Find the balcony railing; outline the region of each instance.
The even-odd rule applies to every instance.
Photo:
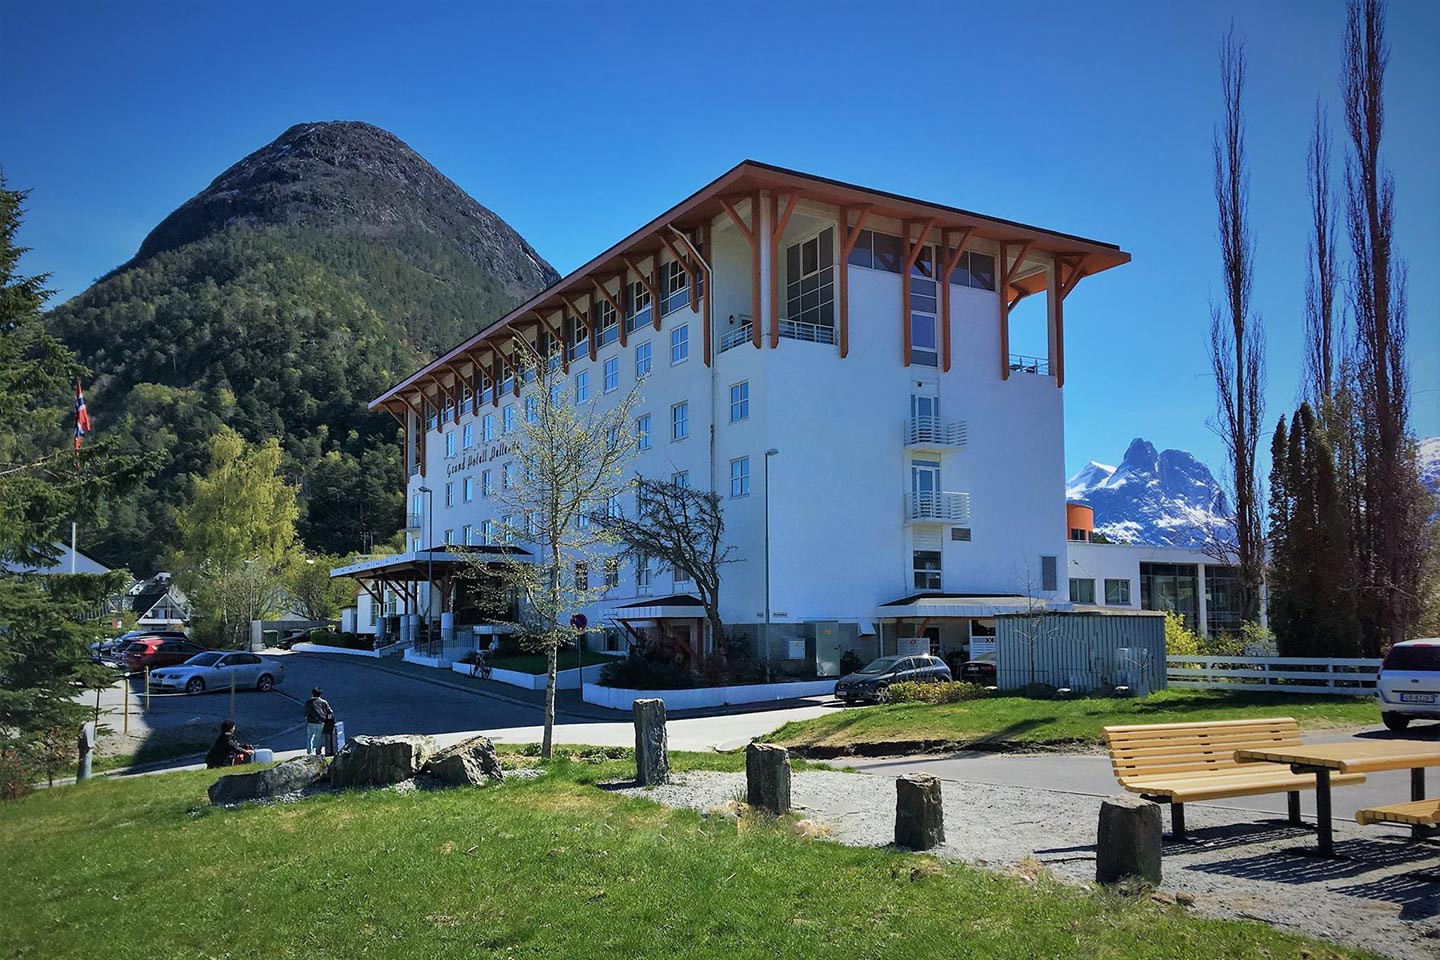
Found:
[[[753,340],[753,322],[749,316],[740,316],[736,318],[739,322],[736,327],[725,331],[721,334],[718,351],[722,353]]]
[[[927,449],[962,449],[967,441],[967,423],[962,420],[947,421],[933,416],[912,416],[906,424],[906,442],[909,447]]]
[[[907,494],[906,505],[906,523],[968,523],[970,516],[970,497],[969,493],[951,492]]]
[[[781,320],[779,332],[781,337],[809,342],[828,344],[835,344],[835,331],[832,327],[790,320]]]
[[[418,531],[423,525],[423,513],[407,512],[405,515],[405,529],[408,530]]]
[[[1031,357],[1011,354],[1008,359],[1009,371],[1014,372],[1032,374],[1043,376],[1050,376],[1050,362],[1048,358]]]

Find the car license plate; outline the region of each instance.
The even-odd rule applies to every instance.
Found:
[[[1436,694],[1430,693],[1400,693],[1400,701],[1404,703],[1415,703],[1434,704],[1436,701]]]

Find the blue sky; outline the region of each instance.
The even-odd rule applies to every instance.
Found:
[[[1206,425],[1214,406],[1205,348],[1210,299],[1219,290],[1209,141],[1218,110],[1216,44],[1231,19],[1249,43],[1253,224],[1258,240],[1256,302],[1269,330],[1268,422],[1295,405],[1307,214],[1303,161],[1316,97],[1340,120],[1337,74],[1344,9],[1340,0],[1280,2],[980,4],[778,3],[118,3],[0,2],[0,161],[11,185],[33,189],[26,229],[30,271],[50,271],[63,298],[132,255],[149,228],[239,158],[301,120],[362,119],[390,129],[524,235],[564,273],[746,156],[1117,243],[1134,255],[1132,265],[1083,281],[1067,303],[1067,465],[1072,471],[1091,458],[1115,463],[1135,435],[1221,463],[1220,445]],[[1398,181],[1398,250],[1409,260],[1413,423],[1420,434],[1440,434],[1440,111],[1440,3],[1392,0],[1385,156]]]

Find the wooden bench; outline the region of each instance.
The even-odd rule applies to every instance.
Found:
[[[1170,804],[1174,839],[1185,838],[1184,803],[1287,792],[1289,822],[1300,824],[1299,790],[1315,790],[1315,774],[1294,774],[1286,766],[1235,762],[1236,749],[1261,749],[1301,745],[1298,724],[1292,717],[1243,720],[1104,727],[1103,733],[1116,778],[1125,789],[1152,801]],[[1332,775],[1331,784],[1357,784],[1366,780],[1363,774]]]
[[[1362,809],[1356,813],[1356,822],[1361,825],[1384,823],[1402,824],[1414,827],[1433,828],[1440,825],[1440,798],[1430,798],[1371,808]]]

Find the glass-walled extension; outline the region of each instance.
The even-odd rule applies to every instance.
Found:
[[[1141,562],[1140,569],[1141,608],[1147,610],[1174,612],[1181,616],[1189,628],[1211,635],[1238,632],[1243,623],[1241,609],[1239,569],[1229,565],[1154,563]]]

